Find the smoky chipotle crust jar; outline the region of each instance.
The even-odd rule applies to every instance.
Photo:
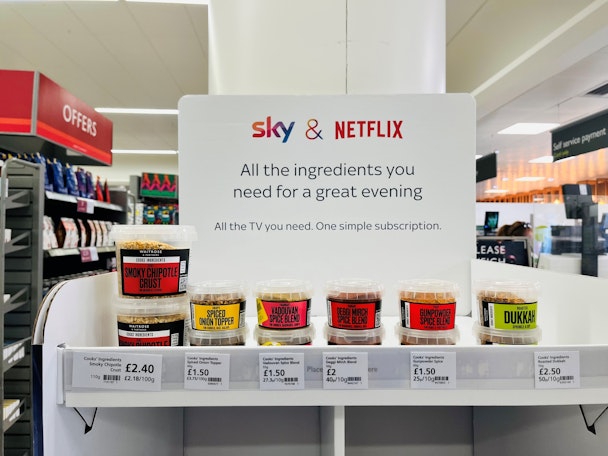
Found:
[[[326,333],[328,344],[337,344],[341,345],[356,344],[376,345],[382,342],[383,333],[382,329],[381,314],[383,291],[383,286],[378,282],[366,279],[338,279],[326,282],[326,294],[328,319]]]
[[[537,325],[537,317],[538,299],[540,292],[540,285],[536,282],[496,280],[486,280],[477,282],[474,289],[477,301],[478,315],[478,321],[473,329],[481,344],[535,344],[539,342],[541,333]]]

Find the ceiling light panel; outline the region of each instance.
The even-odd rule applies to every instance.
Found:
[[[548,131],[561,125],[557,123],[516,123],[498,132],[498,134],[511,135],[534,135]]]

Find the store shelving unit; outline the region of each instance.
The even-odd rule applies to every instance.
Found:
[[[595,297],[603,294],[604,280],[572,275],[566,282],[560,274],[520,267],[473,261],[474,275],[495,275],[497,271],[542,280],[546,305],[540,307],[545,334],[539,346],[479,346],[471,335],[471,317],[458,317],[461,339],[456,346],[400,346],[392,330],[398,317],[388,309],[383,319],[386,333],[382,346],[327,346],[323,333],[324,316],[313,317],[316,334],[311,346],[259,347],[250,335],[243,347],[176,347],[168,348],[116,347],[116,318],[108,290],[117,287],[114,273],[66,282],[43,302],[42,315],[47,315],[43,342],[40,338],[42,324],[35,333],[43,345],[45,364],[45,405],[49,412],[44,424],[46,454],[77,454],[85,448],[93,455],[117,449],[148,454],[221,455],[260,454],[328,455],[401,454],[484,455],[510,454],[508,438],[523,426],[530,434],[516,444],[530,449],[535,431],[555,433],[538,454],[558,454],[562,444],[576,445],[581,454],[603,455],[607,435],[600,433],[591,440],[578,410],[608,402],[608,344],[604,329],[590,322],[607,314]],[[128,354],[154,354],[162,356],[162,381],[160,391],[131,391],[73,386],[73,359],[84,354],[110,357]],[[535,386],[534,356],[536,351],[574,351],[580,355],[580,388],[540,389]],[[456,353],[456,386],[452,389],[414,389],[410,383],[410,356],[417,351]],[[367,353],[369,378],[367,390],[328,390],[323,387],[322,359],[325,353]],[[227,391],[190,390],[184,387],[184,354],[230,354],[230,383]],[[302,390],[268,391],[260,388],[259,354],[303,354],[306,384]],[[105,444],[94,450],[82,432],[83,423],[74,420],[75,410],[88,411],[88,422],[97,408],[94,430]],[[567,321],[563,313],[571,310],[571,298],[585,290],[578,308],[580,321]],[[65,315],[92,323],[90,331],[70,330]],[[566,432],[554,430],[564,416],[574,422]],[[499,449],[487,443],[498,435],[507,442]],[[66,447],[60,442],[71,442],[74,453],[58,453]],[[548,414],[556,419],[536,422],[536,417]],[[560,325],[570,324],[570,332],[560,332]],[[128,434],[117,431],[123,425],[129,427]],[[76,297],[88,296],[85,306]],[[505,413],[510,416],[509,424],[502,421]],[[250,329],[256,321],[249,316]],[[140,431],[146,436],[142,444]]]
[[[31,454],[32,446],[32,434],[31,401],[32,379],[30,347],[31,333],[38,305],[41,301],[42,279],[41,235],[42,215],[42,194],[43,184],[39,165],[15,159],[9,159],[3,165],[0,183],[0,291],[11,296],[3,303],[0,331],[4,345],[2,360],[3,381],[0,389],[3,400],[17,400],[9,404],[5,401],[3,431],[0,437],[3,455],[18,455]],[[11,240],[5,243],[5,229],[11,229]]]

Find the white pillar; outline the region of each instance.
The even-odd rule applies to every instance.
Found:
[[[209,94],[347,94],[437,93],[445,91],[445,0],[209,0]]]

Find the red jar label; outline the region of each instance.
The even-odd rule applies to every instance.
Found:
[[[327,300],[328,310],[328,322],[329,326],[340,329],[353,329],[358,330],[379,328],[381,325],[381,300],[366,302],[340,301],[329,299]]]
[[[311,300],[291,301],[271,301],[263,300],[258,298],[256,302],[258,314],[258,325],[263,328],[280,329],[291,329],[304,328],[310,324],[310,312]]]
[[[145,250],[120,250],[121,268],[122,294],[130,296],[157,296],[181,294],[186,292],[188,272],[189,249],[159,250],[143,249]]]
[[[161,323],[130,323],[118,322],[118,338],[119,346],[183,346],[184,342],[185,320],[178,320],[176,321]]]
[[[401,327],[419,330],[449,330],[454,329],[455,323],[455,319],[456,303],[445,303],[439,304],[419,303],[401,300]]]

